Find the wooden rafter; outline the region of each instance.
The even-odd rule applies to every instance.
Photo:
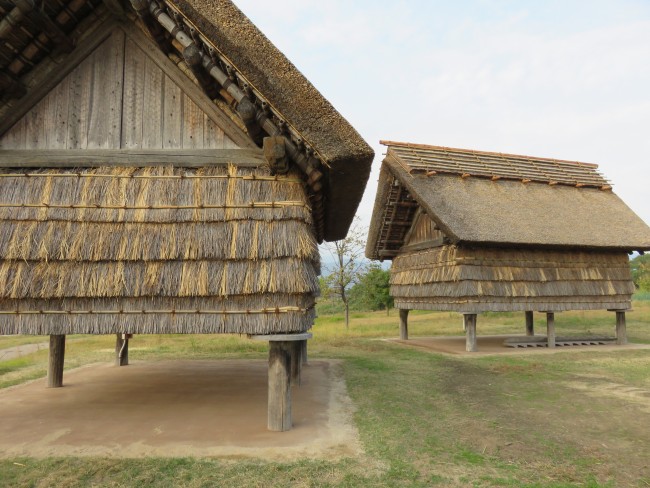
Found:
[[[73,49],[74,44],[57,23],[52,20],[43,10],[37,8],[33,0],[16,0],[16,5],[24,14],[28,21],[42,31],[42,33],[54,42],[58,50],[65,52],[69,52]]]
[[[115,16],[123,19],[126,15],[123,4],[120,0],[102,0],[107,10]]]
[[[26,93],[26,89],[23,83],[10,74],[6,73],[0,71],[0,94],[5,94],[11,98],[22,98]]]

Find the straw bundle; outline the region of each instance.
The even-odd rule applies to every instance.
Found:
[[[223,167],[190,169],[167,167],[143,168],[98,168],[82,170],[7,171],[0,180],[0,333],[212,333],[221,332],[261,334],[304,331],[312,326],[314,297],[318,292],[319,259],[307,194],[297,174],[281,178],[271,177],[266,169]]]
[[[444,246],[399,255],[394,261],[391,278],[391,291],[399,308],[417,308],[469,312],[523,310],[550,310],[628,308],[634,288],[631,279],[627,255],[623,253],[499,249]]]

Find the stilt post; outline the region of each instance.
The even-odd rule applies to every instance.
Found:
[[[309,341],[305,340],[300,340],[302,341],[299,341],[301,345],[301,356],[302,364],[304,365],[308,365],[307,343]]]
[[[248,336],[255,340],[264,340],[269,342],[268,389],[268,415],[267,424],[269,430],[280,432],[291,430],[292,425],[291,385],[300,383],[300,370],[302,363],[302,346],[301,342],[305,342],[312,337],[312,333],[296,333],[294,334],[254,335]]]
[[[533,336],[535,335],[534,330],[534,319],[533,312],[531,311],[526,311],[525,313],[526,329],[526,335],[529,336]]]
[[[624,345],[628,343],[627,337],[626,324],[626,314],[624,310],[616,310],[616,341],[618,345]]]
[[[408,340],[408,319],[409,309],[399,309],[400,327],[400,340]]]
[[[48,374],[48,388],[57,388],[63,386],[63,377],[65,348],[65,335],[50,335]]]
[[[464,321],[464,325],[466,336],[466,352],[477,352],[478,349],[477,344],[476,326],[477,322],[477,314],[470,314],[468,313],[463,315]]]
[[[268,429],[272,431],[277,431],[281,432],[290,430],[292,426],[291,403],[291,358],[290,343],[282,341],[271,341],[269,352],[268,389]]]
[[[129,334],[116,334],[115,359],[115,364],[118,366],[125,366],[129,364],[128,354],[129,338],[132,336]]]
[[[554,317],[555,313],[551,312],[546,312],[547,322],[547,348],[555,348],[556,346],[555,322]]]
[[[302,341],[290,341],[291,355],[291,386],[300,386],[301,382],[302,357]]]

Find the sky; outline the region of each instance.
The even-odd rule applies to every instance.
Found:
[[[596,163],[603,174],[614,183],[614,191],[645,221],[650,224],[650,0],[458,0],[454,1],[428,0],[234,0],[238,6],[357,130],[376,152],[372,173],[358,213],[364,226],[369,225],[384,147],[378,141],[389,140],[519,154]]]

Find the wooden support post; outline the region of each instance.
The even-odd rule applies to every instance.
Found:
[[[547,320],[547,348],[555,348],[556,346],[555,324],[554,317],[554,312],[546,312]]]
[[[466,352],[477,352],[477,337],[476,333],[477,315],[475,314],[464,314],[464,324],[466,335]]]
[[[526,335],[529,336],[534,336],[534,319],[533,312],[531,311],[526,311],[525,313],[526,329]]]
[[[115,358],[115,362],[116,366],[125,366],[129,364],[128,355],[129,335],[123,334],[116,334]]]
[[[303,366],[308,364],[307,343],[307,340],[302,340],[300,341],[301,347],[301,358]]]
[[[626,326],[626,318],[625,311],[621,310],[616,310],[616,341],[618,345],[624,345],[628,343],[627,337]]]
[[[65,354],[65,335],[50,335],[49,355],[48,376],[48,387],[52,388],[63,387],[63,382],[64,358]]]
[[[272,431],[288,431],[292,428],[290,379],[291,373],[291,359],[290,342],[284,341],[270,341],[268,379],[268,429]]]
[[[302,351],[302,346],[301,341],[294,341],[290,343],[291,349],[291,386],[301,386],[301,377],[302,361],[301,357]]]
[[[408,319],[409,309],[399,309],[400,327],[400,340],[408,340]]]

